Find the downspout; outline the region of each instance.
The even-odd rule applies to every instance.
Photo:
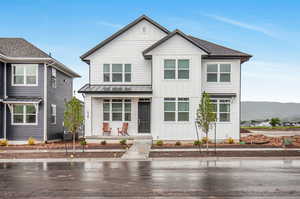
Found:
[[[3,127],[4,133],[3,131],[4,135],[4,138],[6,141],[7,137],[7,113],[6,108],[7,110],[7,106],[8,105],[4,104],[4,123]],[[8,98],[7,97],[7,64],[5,61],[4,66],[4,99]]]
[[[238,130],[239,132],[239,139],[241,139],[241,131],[240,133],[241,129],[240,131],[241,127],[241,81],[242,83],[241,78],[241,73],[242,67],[241,69],[242,65],[241,67],[241,60],[240,63],[240,75],[239,73],[240,77],[239,94],[239,126],[238,124],[239,128]]]
[[[48,105],[47,100],[47,90],[48,92],[47,85],[48,80],[47,75],[47,66],[45,62],[44,64],[44,124],[43,133],[44,133],[43,137],[43,141],[46,142],[47,140],[47,132],[48,127],[47,125],[48,123],[47,118],[48,120],[47,115],[48,117],[47,110]]]

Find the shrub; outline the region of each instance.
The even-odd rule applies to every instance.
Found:
[[[126,139],[122,139],[121,141],[120,139],[120,144],[122,145],[126,145],[127,141]]]
[[[181,142],[179,141],[178,140],[175,144],[175,146],[181,146]]]
[[[164,144],[162,140],[158,140],[156,143],[157,146],[163,146],[163,144]]]
[[[36,140],[32,137],[29,137],[28,140],[28,145],[35,145],[36,144]]]
[[[8,146],[8,141],[6,140],[0,140],[0,146]]]
[[[83,140],[80,140],[80,145],[82,146],[87,145],[87,143],[85,139],[81,139]]]
[[[239,144],[247,144],[243,141],[240,141]]]
[[[194,145],[197,146],[201,145],[201,143],[202,145],[201,140],[196,140],[195,142],[194,140]]]
[[[230,144],[234,144],[234,139],[230,137],[227,139],[227,143]]]
[[[104,139],[102,142],[101,140],[101,145],[106,145],[107,143]]]
[[[203,137],[201,141],[201,143],[206,144],[206,143],[210,143],[210,142],[209,138],[205,137]]]

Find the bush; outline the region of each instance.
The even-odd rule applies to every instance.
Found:
[[[157,146],[163,146],[163,144],[164,144],[162,140],[158,140],[156,143]]]
[[[35,145],[36,144],[36,140],[32,137],[29,137],[28,140],[28,145]]]
[[[127,144],[127,140],[126,139],[122,139],[121,141],[120,139],[120,144],[122,145],[126,145]]]
[[[227,143],[230,144],[234,144],[234,139],[230,137],[230,138],[227,139]]]
[[[240,141],[239,144],[247,144],[243,141]]]
[[[181,146],[181,142],[179,141],[178,140],[175,144],[175,146]]]
[[[80,145],[82,146],[87,145],[87,143],[85,139],[81,139],[83,140],[80,140]]]
[[[8,141],[6,140],[0,140],[0,146],[8,146]]]
[[[194,140],[194,145],[197,146],[201,145],[201,143],[202,145],[201,140],[196,140],[195,142]]]
[[[203,137],[201,141],[201,143],[206,144],[206,143],[210,143],[210,142],[209,138],[205,137]]]
[[[101,145],[106,145],[107,143],[104,139],[102,142],[101,140]]]

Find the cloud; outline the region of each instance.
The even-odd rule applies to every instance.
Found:
[[[258,26],[243,22],[228,18],[222,16],[214,15],[204,14],[204,16],[206,16],[215,20],[229,24],[240,27],[246,29],[262,33],[268,36],[272,37],[276,37],[276,35],[272,32],[271,31],[259,26]]]
[[[116,24],[104,21],[98,21],[97,24],[100,25],[101,25],[113,28],[120,28],[124,26],[120,24]]]

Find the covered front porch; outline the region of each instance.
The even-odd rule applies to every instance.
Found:
[[[84,97],[85,99],[85,137],[90,140],[98,139],[105,140],[110,139],[114,140],[123,139],[135,139],[139,137],[147,137],[151,136],[151,106],[152,92],[151,87],[145,86],[107,86],[101,86],[93,87],[94,93],[86,92]],[[123,129],[128,135],[120,133]]]

